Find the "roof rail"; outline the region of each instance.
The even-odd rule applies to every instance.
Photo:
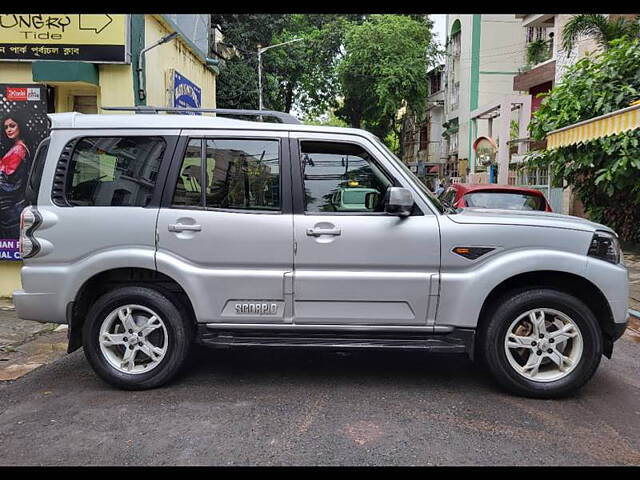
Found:
[[[171,107],[142,106],[126,107],[110,107],[102,106],[100,109],[110,111],[133,111],[139,114],[156,114],[159,112],[171,112],[169,113],[186,112],[213,113],[221,115],[256,116],[261,117],[270,117],[278,119],[280,123],[291,124],[301,124],[300,120],[290,114],[282,112],[266,110],[225,109],[193,108]]]

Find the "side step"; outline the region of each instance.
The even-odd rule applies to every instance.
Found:
[[[444,333],[386,332],[360,332],[332,331],[321,330],[315,331],[307,329],[296,333],[294,326],[291,330],[284,331],[263,329],[250,330],[245,328],[233,329],[215,329],[202,324],[198,329],[198,342],[206,346],[215,347],[279,347],[288,348],[297,347],[304,348],[351,349],[386,349],[419,350],[432,352],[467,353],[473,358],[474,330],[466,329],[457,329]]]

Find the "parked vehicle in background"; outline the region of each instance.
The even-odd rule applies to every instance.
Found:
[[[440,194],[440,199],[456,208],[472,207],[476,208],[543,211],[552,212],[551,207],[543,193],[534,189],[508,185],[488,184],[465,184],[459,183],[450,186]]]
[[[121,389],[141,389],[161,386],[179,371],[194,342],[216,347],[240,346],[404,349],[467,354],[484,360],[498,383],[515,394],[554,398],[575,391],[593,376],[603,354],[609,358],[628,321],[628,277],[616,235],[610,228],[587,220],[553,213],[451,208],[440,202],[376,136],[358,129],[246,121],[191,115],[93,115],[51,114],[51,135],[38,149],[27,187],[29,206],[21,213],[22,286],[13,296],[19,318],[69,324],[69,352],[81,347],[98,376]]]

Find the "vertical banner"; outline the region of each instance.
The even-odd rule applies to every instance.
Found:
[[[25,190],[29,172],[37,146],[48,134],[47,103],[46,87],[39,85],[16,85],[0,84],[0,255],[0,260],[20,260],[18,244],[20,213],[26,205]]]
[[[175,70],[173,70],[173,107],[192,108],[201,108],[201,89],[195,84]],[[188,112],[192,114],[200,115],[202,113],[196,112]]]

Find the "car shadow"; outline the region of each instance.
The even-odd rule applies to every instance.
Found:
[[[329,382],[335,385],[372,382],[421,385],[428,384],[464,388],[472,385],[494,390],[495,386],[488,372],[480,362],[472,362],[466,354],[430,353],[419,351],[385,350],[333,350],[323,349],[264,347],[245,348],[212,348],[196,346],[175,382],[197,383],[202,376],[214,376],[225,384],[236,382],[270,383],[277,382],[308,384]]]

